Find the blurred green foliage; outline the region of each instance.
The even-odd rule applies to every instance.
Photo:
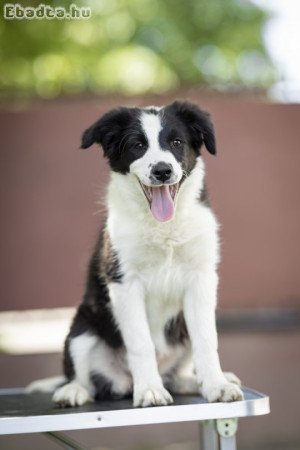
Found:
[[[0,92],[2,96],[38,96],[50,98],[65,94],[96,92],[118,92],[130,94],[153,92],[157,93],[188,85],[204,85],[223,90],[246,87],[266,89],[272,82],[274,74],[262,42],[261,31],[266,17],[262,11],[246,0],[91,0],[73,2],[79,6],[91,6],[92,18],[84,20],[5,20],[1,17],[0,28]],[[71,1],[60,0],[43,2],[53,6],[69,7]],[[37,6],[42,1],[20,2],[24,6]]]

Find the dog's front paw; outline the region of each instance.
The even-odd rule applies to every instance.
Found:
[[[225,377],[228,382],[236,384],[240,387],[241,385],[242,384],[240,379],[232,372],[223,372],[223,373]]]
[[[210,385],[203,389],[203,397],[207,398],[208,402],[226,402],[239,401],[244,399],[243,394],[241,390],[238,385],[234,382],[227,382],[223,383],[214,385]]]
[[[56,390],[53,396],[52,401],[58,406],[63,408],[67,407],[71,407],[80,406],[88,402],[93,401],[87,389],[82,386],[74,381],[67,384]]]
[[[153,387],[148,386],[140,387],[134,389],[134,401],[133,403],[134,407],[162,406],[167,405],[173,403],[173,399],[169,392],[162,386],[157,386]]]

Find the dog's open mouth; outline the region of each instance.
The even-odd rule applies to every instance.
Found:
[[[140,184],[147,199],[152,213],[155,218],[159,221],[164,222],[172,219],[174,214],[176,197],[178,191],[179,183],[173,184],[171,185],[165,184],[158,186],[147,186],[140,182]]]

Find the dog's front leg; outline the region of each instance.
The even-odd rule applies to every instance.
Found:
[[[115,317],[121,332],[127,352],[128,363],[133,379],[133,394],[134,406],[168,405],[174,401],[168,391],[164,388],[163,383],[158,371],[154,345],[151,336],[145,309],[143,288],[138,279],[134,278],[125,282],[119,283],[114,283],[109,286],[109,290]]]
[[[189,335],[192,343],[193,357],[197,378],[202,394],[209,402],[222,401],[226,402],[231,401],[241,400],[243,396],[242,392],[236,383],[228,382],[221,369],[218,352],[218,343],[215,316],[216,298],[218,279],[217,275],[214,270],[210,269],[200,274],[188,287],[184,299],[184,314]]]

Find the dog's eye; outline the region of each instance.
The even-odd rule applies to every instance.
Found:
[[[177,139],[172,140],[171,145],[172,143],[172,146],[177,148],[182,146],[183,143],[181,139],[175,138]]]
[[[137,150],[141,150],[145,147],[144,146],[141,142],[139,142],[135,144],[134,148]]]

